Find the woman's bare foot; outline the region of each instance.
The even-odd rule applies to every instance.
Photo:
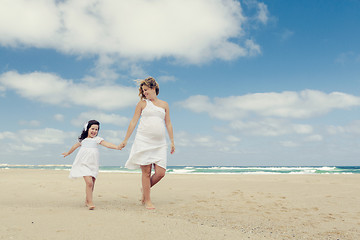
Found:
[[[86,208],[87,206],[89,210],[94,210],[95,208],[95,206],[92,202],[90,203],[86,201],[85,202]]]
[[[146,208],[146,209],[150,210],[154,210],[155,208],[155,207],[152,203],[151,201],[149,202],[144,203],[144,204]]]

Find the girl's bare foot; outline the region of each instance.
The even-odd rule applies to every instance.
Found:
[[[143,206],[145,203],[145,198],[143,193],[143,189],[141,187],[140,191],[141,189],[141,193],[142,197],[141,195],[141,200],[140,200]]]

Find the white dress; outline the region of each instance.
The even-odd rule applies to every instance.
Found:
[[[70,172],[69,178],[76,178],[86,176],[91,176],[95,178],[97,177],[99,170],[99,154],[98,145],[105,139],[97,136],[93,138],[85,138],[80,142],[81,146],[76,156]]]
[[[142,165],[146,165],[155,164],[165,169],[167,165],[167,144],[165,136],[166,132],[165,123],[165,109],[157,106],[153,104],[150,100],[146,100],[146,107],[143,109],[134,142],[132,146],[129,158],[124,166],[129,169],[138,169]]]

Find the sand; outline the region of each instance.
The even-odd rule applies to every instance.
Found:
[[[152,190],[152,198],[157,210],[146,210],[140,203],[140,174],[116,173],[100,173],[95,186],[94,199],[97,208],[91,212],[84,206],[85,194],[85,187],[83,179],[69,180],[67,171],[42,170],[0,169],[0,239],[37,239],[176,239],[329,239],[360,239],[360,175],[181,175],[169,174],[156,186]]]

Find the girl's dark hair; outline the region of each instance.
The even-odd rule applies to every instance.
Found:
[[[84,125],[84,128],[81,134],[78,138],[79,142],[80,142],[86,138],[88,137],[88,131],[92,125],[98,125],[98,129],[100,130],[100,123],[98,121],[94,120],[89,120],[91,121],[88,121],[86,125],[86,130]]]

